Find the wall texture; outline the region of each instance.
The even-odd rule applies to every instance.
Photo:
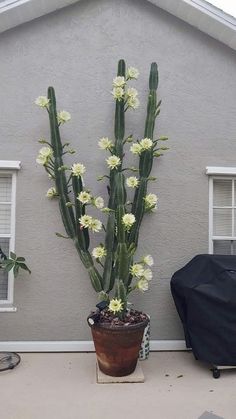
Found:
[[[1,159],[22,161],[23,166],[18,176],[17,203],[16,251],[26,256],[32,271],[31,279],[22,276],[15,284],[15,304],[18,309],[17,313],[1,313],[1,340],[88,340],[91,336],[84,319],[97,300],[71,242],[55,237],[55,231],[63,232],[56,202],[49,202],[44,196],[51,183],[35,161],[39,145],[36,139],[49,136],[47,114],[33,105],[35,97],[45,94],[49,84],[56,88],[59,108],[68,110],[72,115],[72,121],[62,128],[63,138],[79,151],[76,160],[85,162],[87,167],[86,184],[100,193],[105,192],[105,185],[95,183],[96,176],[105,172],[104,154],[97,151],[97,140],[102,136],[112,136],[114,104],[110,94],[112,78],[115,74],[118,58],[125,58],[128,64],[139,68],[141,75],[136,85],[143,105],[140,109],[127,115],[127,133],[143,136],[149,66],[152,61],[158,61],[160,74],[159,96],[163,99],[162,109],[157,125],[157,134],[169,136],[171,151],[158,161],[153,174],[159,179],[150,189],[160,196],[158,213],[146,219],[142,231],[143,240],[140,244],[140,253],[150,253],[155,257],[154,278],[150,292],[143,296],[137,295],[132,300],[152,316],[152,339],[182,339],[182,330],[170,295],[169,286],[171,275],[196,254],[208,251],[208,180],[204,170],[207,165],[234,165],[236,152],[236,121],[235,117],[236,77],[236,61],[235,52],[147,2],[142,0],[87,0],[2,34],[0,40],[1,71],[0,86],[0,129],[1,133],[0,150]]]

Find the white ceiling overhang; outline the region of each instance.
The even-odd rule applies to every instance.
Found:
[[[236,18],[227,14],[204,0],[146,0],[163,9],[194,27],[236,50]],[[0,0],[0,33],[29,21],[80,1],[81,0]]]

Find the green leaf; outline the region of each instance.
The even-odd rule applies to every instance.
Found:
[[[3,266],[6,271],[9,272],[15,265],[16,264],[12,261],[13,262],[10,262],[6,264],[4,265],[6,266]]]
[[[11,252],[10,251],[10,255],[11,259],[16,260],[16,258],[17,258],[15,253]]]
[[[13,271],[13,272],[15,278],[18,274],[19,270],[19,265],[15,265]]]
[[[16,266],[19,266],[17,267],[27,271],[31,274],[31,272],[29,268],[28,268],[26,264],[22,263],[20,263]]]
[[[23,257],[17,257],[16,261],[18,262],[19,261],[25,261],[25,258]]]

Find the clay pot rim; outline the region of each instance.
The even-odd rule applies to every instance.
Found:
[[[148,324],[150,320],[147,317],[147,319],[142,321],[138,323],[128,324],[127,323],[123,325],[113,325],[109,323],[102,323],[96,322],[93,324],[88,323],[91,328],[99,328],[118,332],[122,330],[133,330],[141,328],[139,327],[143,327],[145,328]],[[90,317],[91,316],[88,316],[88,320]]]

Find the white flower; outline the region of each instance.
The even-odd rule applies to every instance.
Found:
[[[137,97],[138,93],[137,89],[130,87],[132,88],[128,88],[126,92],[126,96],[132,98]]]
[[[39,153],[36,160],[37,163],[40,164],[44,165],[47,164],[48,160],[53,156],[53,150],[49,147],[42,147],[39,151]]]
[[[122,218],[122,222],[128,231],[130,228],[135,222],[135,217],[132,213],[129,213],[125,214]]]
[[[143,273],[143,277],[148,281],[149,281],[151,280],[153,276],[152,271],[148,268],[146,269],[145,269]]]
[[[119,157],[115,155],[110,156],[107,160],[106,158],[106,161],[108,165],[108,166],[111,170],[117,168],[121,163],[121,161]]]
[[[137,109],[140,104],[140,102],[138,98],[136,97],[129,97],[127,101],[127,105],[128,107],[133,109]]]
[[[145,203],[145,207],[148,209],[155,207],[157,203],[158,198],[155,194],[149,193],[144,199]]]
[[[148,281],[144,278],[141,278],[137,283],[137,287],[140,291],[144,292],[148,290],[149,286],[149,285]]]
[[[79,218],[80,223],[83,228],[89,228],[92,221],[92,217],[88,215],[84,215]]]
[[[127,71],[127,79],[137,79],[139,75],[139,73],[138,69],[137,69],[133,67],[129,67]]]
[[[130,150],[133,154],[140,154],[142,152],[142,148],[140,144],[139,143],[135,143],[131,145]]]
[[[93,218],[92,219],[90,223],[89,228],[90,229],[94,232],[99,232],[102,228],[102,224],[100,220]]]
[[[80,163],[76,163],[72,165],[71,170],[73,176],[78,176],[78,177],[83,175],[85,173],[86,169],[84,165]]]
[[[45,96],[40,96],[36,98],[35,103],[37,105],[42,108],[48,107],[50,100]]]
[[[122,98],[123,99],[125,91],[124,90],[122,87],[114,87],[112,91],[112,93],[115,100],[116,98],[119,102]]]
[[[142,264],[137,263],[133,265],[132,265],[130,269],[130,273],[134,276],[138,278],[142,277],[144,272],[144,269]]]
[[[47,197],[51,199],[52,198],[58,195],[55,187],[50,187],[52,188],[49,188],[46,194]]]
[[[58,112],[57,116],[58,122],[59,123],[63,124],[69,121],[70,121],[71,117],[70,113],[66,111],[63,110],[63,111]]]
[[[126,183],[128,187],[135,188],[139,185],[139,181],[137,177],[133,176],[130,177],[126,179]]]
[[[118,76],[114,78],[113,81],[113,87],[117,88],[118,87],[123,87],[126,83],[125,78],[122,76]]]
[[[149,266],[152,266],[154,263],[153,259],[151,255],[145,255],[147,256],[143,257],[143,263]]]
[[[91,197],[90,193],[86,191],[81,191],[83,192],[80,192],[77,198],[82,204],[85,204],[90,202],[92,197]]]
[[[100,149],[104,150],[108,150],[112,149],[113,145],[112,141],[107,137],[104,137],[99,140],[98,144],[100,148]]]
[[[107,253],[105,248],[103,246],[99,246],[97,247],[92,250],[92,254],[94,258],[99,259],[100,259],[106,256]]]
[[[94,204],[97,209],[102,209],[104,206],[104,202],[103,198],[99,196],[100,197],[95,198],[94,200]]]
[[[112,299],[109,304],[109,310],[113,312],[114,313],[116,313],[122,311],[123,307],[123,304],[121,299],[120,299],[114,298],[116,299]]]
[[[142,150],[150,150],[152,148],[153,144],[152,140],[148,138],[145,138],[140,141],[140,145],[142,148]]]
[[[84,228],[88,228],[92,230],[94,232],[98,232],[101,230],[102,226],[102,225],[101,221],[88,215],[83,215],[79,220],[82,227]]]

